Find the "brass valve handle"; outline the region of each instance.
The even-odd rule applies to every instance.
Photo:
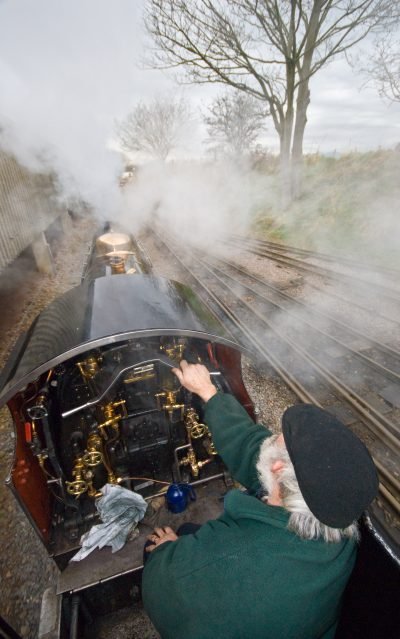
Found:
[[[91,451],[87,451],[83,456],[83,460],[86,466],[90,467],[94,467],[102,463],[103,459],[102,453],[100,451],[92,450]]]
[[[85,465],[82,456],[78,456],[75,460],[73,469],[72,473],[74,480],[70,482],[66,481],[67,492],[77,498],[87,490],[88,486],[87,482],[82,478],[84,477]]]
[[[102,445],[102,439],[100,435],[96,433],[92,433],[89,437],[87,443],[87,449],[83,456],[83,462],[86,466],[91,467],[96,466],[103,462]]]
[[[189,436],[194,439],[198,439],[209,433],[208,428],[205,424],[199,422],[199,416],[193,408],[189,408],[186,413],[185,418],[185,423]]]
[[[71,482],[66,482],[66,484],[67,492],[72,495],[76,497],[78,497],[86,491],[88,487],[87,482],[81,479],[79,479]]]
[[[201,423],[197,422],[192,425],[189,430],[190,430],[190,437],[194,439],[198,439],[204,436],[208,431],[207,426]]]

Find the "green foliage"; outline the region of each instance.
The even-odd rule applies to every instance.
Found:
[[[301,247],[334,252],[343,251],[347,253],[393,265],[398,259],[400,244],[400,151],[377,150],[366,153],[352,153],[336,158],[316,154],[304,157],[302,196],[283,212],[271,201],[266,203],[264,210],[255,215],[252,227],[257,236],[267,239],[282,241]]]
[[[254,150],[251,156],[252,167],[255,171],[269,175],[273,175],[277,176],[279,173],[279,167],[280,163],[279,156],[270,153],[266,150],[260,146]]]
[[[253,221],[253,230],[258,237],[267,238],[272,241],[280,241],[285,242],[286,240],[287,231],[284,224],[279,224],[273,216],[264,211],[262,212],[258,212]]]

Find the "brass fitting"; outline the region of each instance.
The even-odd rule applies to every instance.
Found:
[[[132,372],[128,373],[128,374],[124,379],[124,384],[128,384],[135,383],[141,381],[146,381],[150,379],[154,379],[155,375],[154,364],[148,364],[146,365],[134,367]]]
[[[114,402],[111,402],[102,407],[102,410],[104,414],[105,420],[104,422],[100,423],[97,427],[101,433],[101,435],[106,439],[108,438],[103,430],[107,427],[111,427],[116,430],[120,427],[118,422],[122,419],[123,415],[115,412],[117,407],[125,405],[125,400],[119,400]]]
[[[168,390],[155,394],[158,410],[165,410],[169,418],[172,422],[175,411],[179,411],[179,418],[183,419],[185,404],[181,404],[177,403],[177,396],[179,389],[177,390]]]
[[[46,458],[47,460],[48,458],[48,454],[43,452],[40,453],[36,455],[39,464],[42,470],[46,473],[44,466]]]
[[[83,456],[83,460],[86,466],[90,467],[94,467],[98,465],[103,462],[102,447],[102,441],[100,436],[96,433],[92,433],[89,437],[87,443],[87,449]]]
[[[108,478],[107,480],[109,484],[112,484],[117,485],[120,483],[121,479],[122,478],[117,477],[113,471],[109,469],[108,474]]]
[[[77,498],[85,492],[86,492],[88,488],[88,484],[85,479],[85,464],[82,456],[78,456],[75,460],[74,467],[72,471],[72,475],[74,478],[74,480],[70,482],[66,482],[67,492]]]
[[[125,264],[125,260],[123,256],[117,254],[116,256],[112,255],[107,259],[109,259],[109,263],[111,267],[111,271],[112,275],[117,274],[125,274],[126,272]]]
[[[210,436],[205,439],[203,443],[204,447],[207,452],[207,454],[211,456],[215,456],[219,454],[218,453],[212,440]]]
[[[181,361],[185,347],[185,343],[171,343],[169,344],[161,345],[160,350],[165,353],[167,357],[168,357],[175,362],[179,363]]]
[[[204,424],[199,422],[199,416],[193,408],[189,408],[185,415],[185,424],[189,437],[193,439],[198,439],[209,433],[207,426]]]
[[[198,439],[204,436],[205,438],[203,445],[207,452],[211,456],[216,456],[218,453],[213,442],[211,433],[207,425],[199,422],[199,416],[193,408],[189,408],[186,413],[185,418],[185,424],[188,434],[189,439]]]
[[[201,468],[212,461],[211,458],[204,460],[197,460],[193,447],[190,447],[187,456],[181,459],[179,463],[180,466],[186,465],[190,465],[191,470],[193,477],[197,478],[199,476],[199,472]]]
[[[87,482],[87,490],[88,496],[95,499],[100,497],[102,496],[102,492],[95,489],[94,485],[93,484],[93,480],[94,476],[93,471],[89,470],[87,470],[85,474],[85,478]]]
[[[184,420],[188,438],[188,451],[186,456],[179,461],[179,465],[189,465],[193,476],[197,478],[201,468],[212,461],[214,456],[218,454],[212,441],[211,434],[208,428],[205,424],[199,422],[199,417],[196,411],[191,406],[186,412]],[[209,455],[209,458],[202,460],[198,460],[192,445],[192,439],[199,439],[205,436],[206,438],[203,443],[204,447]]]
[[[77,366],[84,380],[85,381],[93,379],[96,376],[100,369],[100,365],[102,361],[102,358],[99,354],[98,356],[94,355],[91,355],[81,362],[77,362]]]
[[[187,456],[181,459],[179,463],[180,466],[190,465],[192,473],[194,477],[198,477],[199,473],[199,467],[197,459],[193,448],[191,447],[190,446]]]

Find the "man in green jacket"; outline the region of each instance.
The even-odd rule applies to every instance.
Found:
[[[311,405],[298,405],[290,408],[283,414],[281,435],[275,436],[263,426],[254,424],[242,406],[229,394],[217,393],[206,367],[182,361],[175,373],[184,387],[200,396],[205,403],[205,421],[211,430],[216,448],[232,474],[248,491],[232,490],[226,495],[223,514],[216,520],[207,522],[194,533],[178,537],[170,528],[156,529],[150,537],[149,556],[144,569],[142,587],[144,607],[163,639],[332,639],[334,635],[340,610],[341,597],[355,562],[358,533],[356,521],[375,496],[378,484],[376,470],[367,449],[353,433],[329,413]],[[256,495],[261,487],[268,496],[260,499]]]

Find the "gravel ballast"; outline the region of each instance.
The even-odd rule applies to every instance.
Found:
[[[14,435],[12,422],[7,406],[0,409],[0,510],[1,514],[0,541],[2,552],[0,579],[0,613],[11,626],[25,639],[37,639],[42,592],[56,580],[57,569],[11,492],[4,483],[13,463]],[[0,292],[3,312],[1,316],[0,347],[0,365],[3,367],[14,344],[19,336],[28,329],[34,319],[52,300],[80,282],[82,270],[95,227],[90,219],[80,219],[69,225],[67,232],[53,239],[52,246],[54,258],[54,276],[36,273],[33,259],[27,253],[14,262],[0,277]]]

